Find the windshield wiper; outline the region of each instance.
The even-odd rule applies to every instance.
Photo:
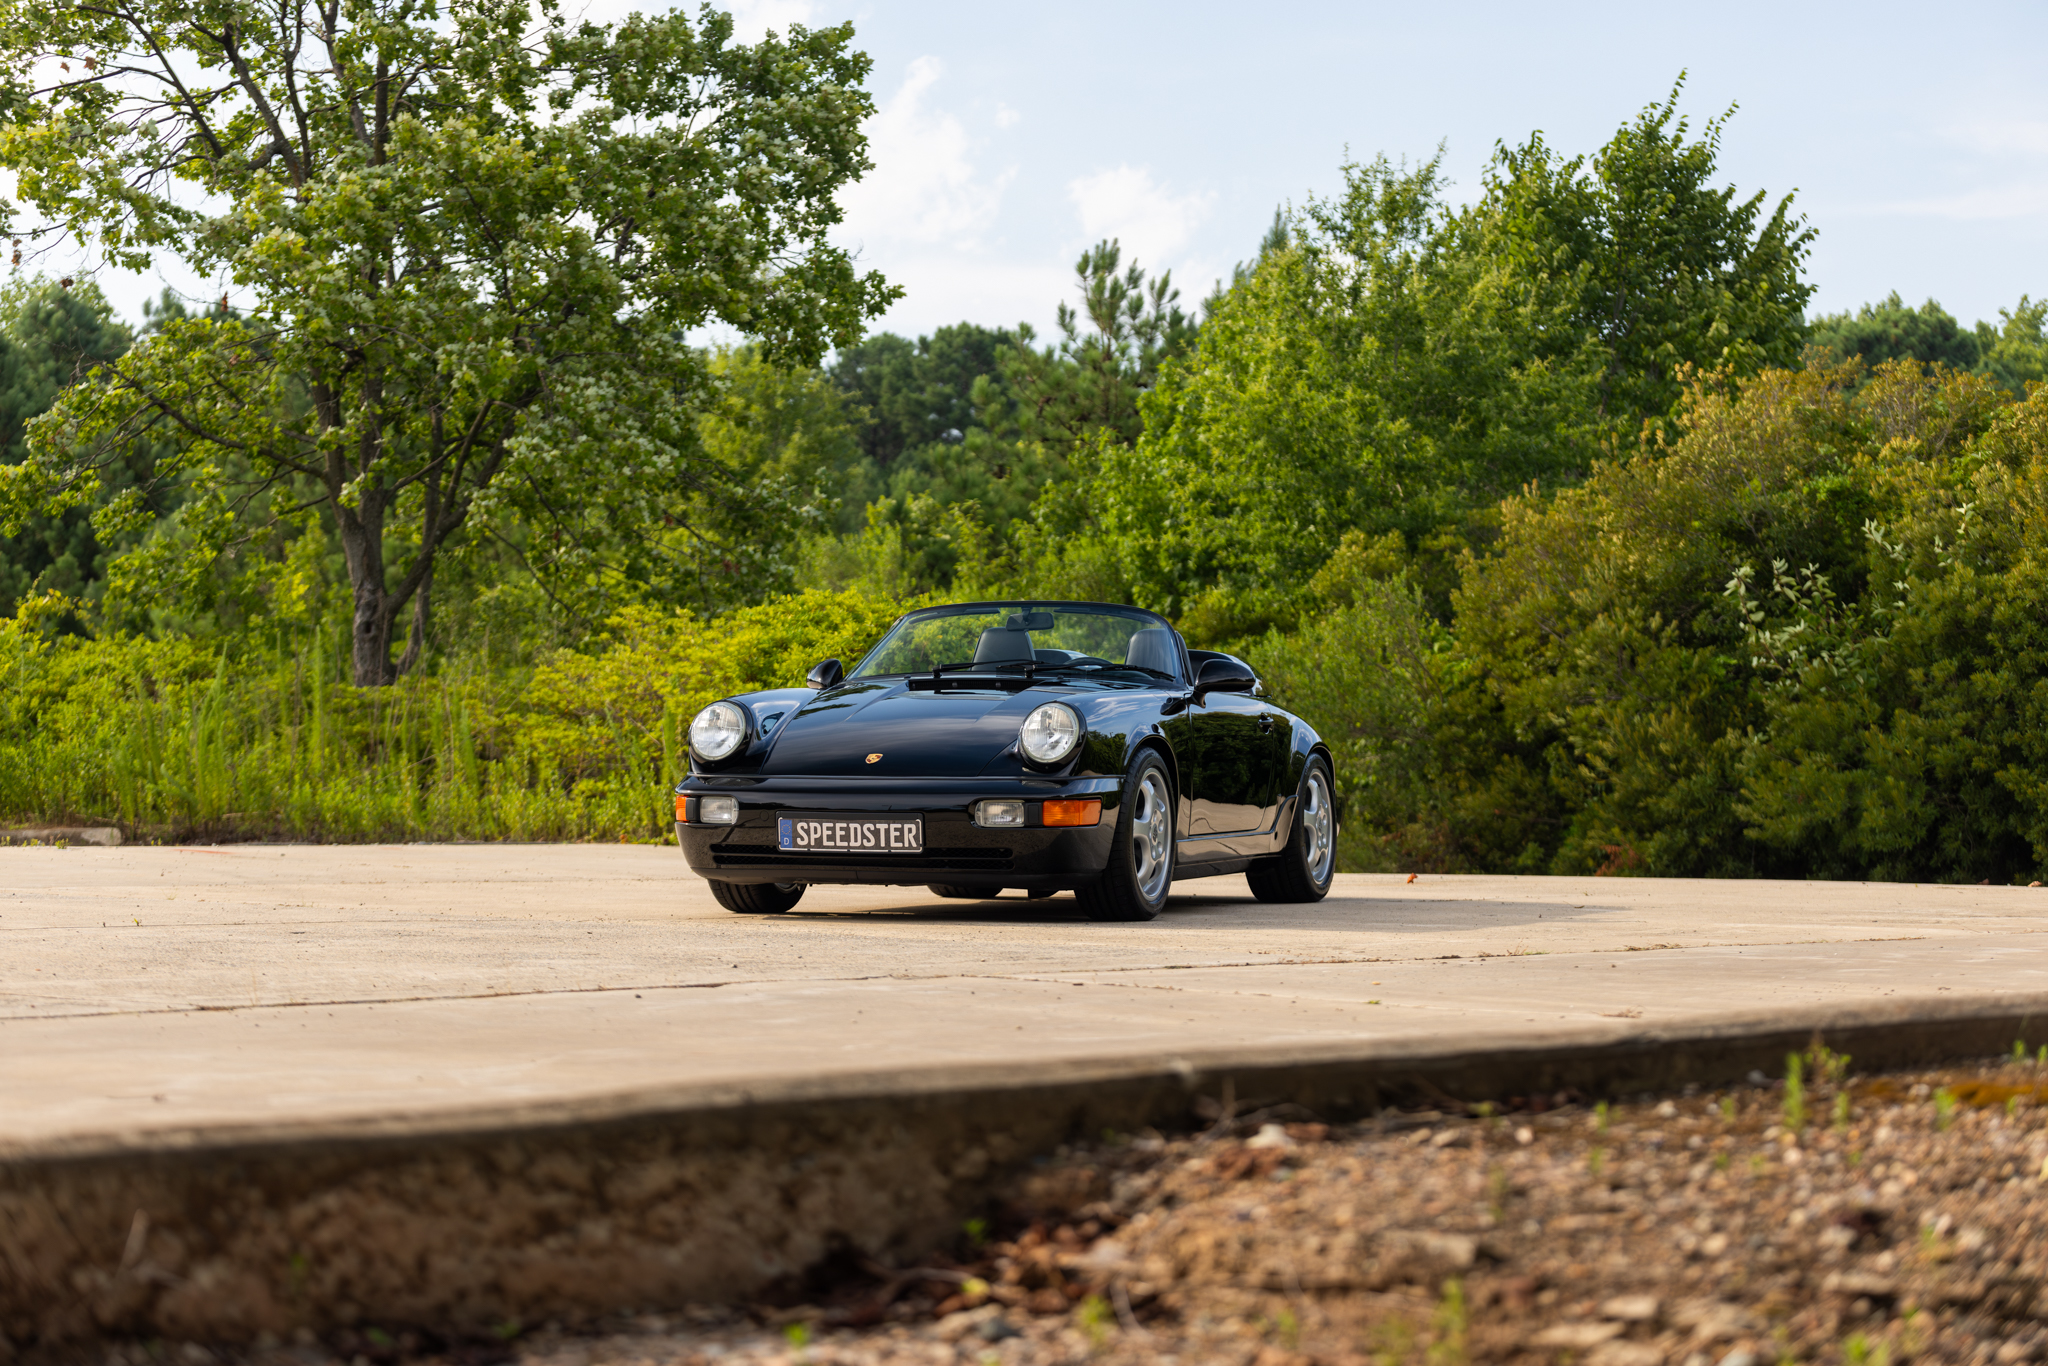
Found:
[[[950,672],[973,670],[983,672],[1006,672],[1020,667],[1028,674],[1042,666],[1033,660],[1005,660],[978,662],[971,661],[949,663],[936,666],[931,670],[929,676],[935,678]]]

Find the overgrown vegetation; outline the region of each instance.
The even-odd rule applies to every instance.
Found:
[[[1530,141],[1500,147],[1473,205],[1447,204],[1436,163],[1349,165],[1342,193],[1279,216],[1257,251],[1191,315],[1173,284],[1106,241],[1084,254],[1049,345],[1022,324],[850,340],[849,319],[885,286],[838,275],[838,313],[799,337],[757,326],[763,343],[679,356],[658,456],[684,474],[657,495],[554,469],[546,507],[484,495],[429,555],[416,532],[433,452],[406,445],[363,477],[390,477],[382,604],[407,601],[404,577],[429,561],[433,601],[365,667],[361,565],[346,550],[346,491],[293,503],[208,434],[100,421],[96,404],[171,357],[166,335],[256,347],[256,322],[216,306],[196,320],[169,299],[133,336],[90,288],[19,278],[0,302],[0,531],[0,820],[117,820],[140,832],[325,838],[643,838],[660,834],[687,716],[721,692],[796,681],[817,658],[856,655],[905,604],[935,596],[1041,595],[1134,601],[1172,615],[1195,645],[1238,651],[1333,743],[1346,809],[1341,854],[1349,868],[2030,881],[2048,865],[2048,388],[2048,307],[2025,296],[1994,325],[1963,326],[1930,301],[1806,320],[1808,226],[1789,203],[1717,184],[1721,119],[1691,128],[1672,95],[1582,158]],[[297,396],[313,362],[272,347],[273,423],[325,440]],[[820,71],[865,69],[838,29],[785,48]],[[537,459],[563,429],[543,403],[501,438]],[[837,173],[855,173],[858,147],[834,142]]]

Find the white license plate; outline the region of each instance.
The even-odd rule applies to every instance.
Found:
[[[782,851],[869,854],[916,854],[922,851],[922,818],[832,817],[779,817],[779,847]]]

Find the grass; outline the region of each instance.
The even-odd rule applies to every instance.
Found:
[[[315,640],[302,649],[278,650],[258,670],[217,659],[210,671],[145,667],[45,688],[32,714],[0,717],[0,822],[117,825],[142,840],[283,839],[328,842],[436,840],[649,840],[665,835],[673,818],[670,775],[678,770],[687,718],[673,703],[642,719],[605,713],[567,718],[533,702],[525,674],[459,670],[372,690],[354,688],[339,678],[339,664]]]
[[[1804,1128],[1807,1118],[1802,1058],[1797,1053],[1788,1055],[1782,1103],[1783,1120],[1786,1128],[1795,1132]]]

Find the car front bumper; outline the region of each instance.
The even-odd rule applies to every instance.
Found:
[[[677,787],[678,796],[730,795],[739,799],[736,824],[675,824],[678,842],[691,868],[709,880],[737,883],[945,884],[982,889],[1068,890],[1093,882],[1107,866],[1121,786],[1115,778],[870,780],[822,778],[728,778],[693,775]],[[918,854],[793,853],[778,848],[778,817],[794,813],[921,816],[924,850]],[[1045,827],[1036,823],[1043,800],[1083,797],[1102,800],[1101,822],[1091,827]],[[973,804],[987,798],[1023,799],[1032,825],[983,829],[972,822]]]

